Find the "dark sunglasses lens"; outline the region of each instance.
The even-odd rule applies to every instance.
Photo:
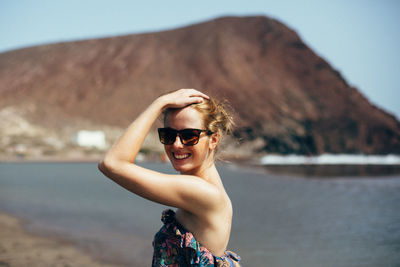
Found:
[[[200,131],[193,129],[185,129],[180,132],[180,136],[183,144],[185,145],[189,145],[189,146],[197,144],[199,140],[199,138],[201,131]]]
[[[160,128],[159,130],[158,128],[159,138],[161,143],[166,145],[170,145],[174,143],[176,139],[177,133],[175,130],[168,128]]]

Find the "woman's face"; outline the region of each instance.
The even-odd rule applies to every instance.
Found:
[[[210,142],[210,137],[204,132],[202,132],[198,144],[191,146],[186,146],[182,144],[180,138],[177,136],[174,143],[171,145],[164,145],[166,153],[175,169],[176,170],[183,174],[190,174],[195,175],[200,173],[205,165],[212,157],[210,149],[213,147]],[[168,113],[165,119],[165,127],[169,127],[178,130],[190,128],[199,129],[204,129],[202,115],[195,109],[189,106],[182,109],[175,110]]]

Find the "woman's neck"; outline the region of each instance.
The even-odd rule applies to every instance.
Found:
[[[214,163],[214,162],[211,163],[206,165],[207,164],[203,164],[202,167],[203,168],[200,168],[191,174],[197,176],[208,182],[213,184],[217,186],[223,186],[221,179]]]

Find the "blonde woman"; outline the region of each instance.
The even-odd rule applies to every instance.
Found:
[[[164,211],[162,217],[163,225],[159,232],[155,235],[153,243],[154,250],[152,266],[240,266],[240,257],[227,249],[231,229],[232,215],[232,204],[227,194],[215,165],[215,154],[222,136],[231,131],[232,123],[232,118],[226,111],[223,104],[211,99],[203,93],[193,89],[181,89],[157,98],[128,128],[122,136],[107,153],[103,161],[99,162],[99,169],[108,177],[131,192],[149,200],[169,206],[177,208],[176,212],[170,209]],[[158,129],[160,141],[164,144],[165,151],[173,166],[181,175],[175,175],[165,174],[138,166],[134,162],[144,140],[156,119],[163,114],[165,127]]]

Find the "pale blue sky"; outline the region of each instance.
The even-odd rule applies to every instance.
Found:
[[[99,0],[1,0],[0,5],[0,52],[38,44],[64,41],[170,29],[227,15],[266,15],[279,20],[298,32],[302,39],[318,54],[324,58],[340,72],[350,84],[356,87],[373,103],[400,118],[400,89],[397,81],[400,76],[400,0],[304,0],[300,1],[280,0],[242,0],[217,0],[187,1],[161,0],[157,1]]]

